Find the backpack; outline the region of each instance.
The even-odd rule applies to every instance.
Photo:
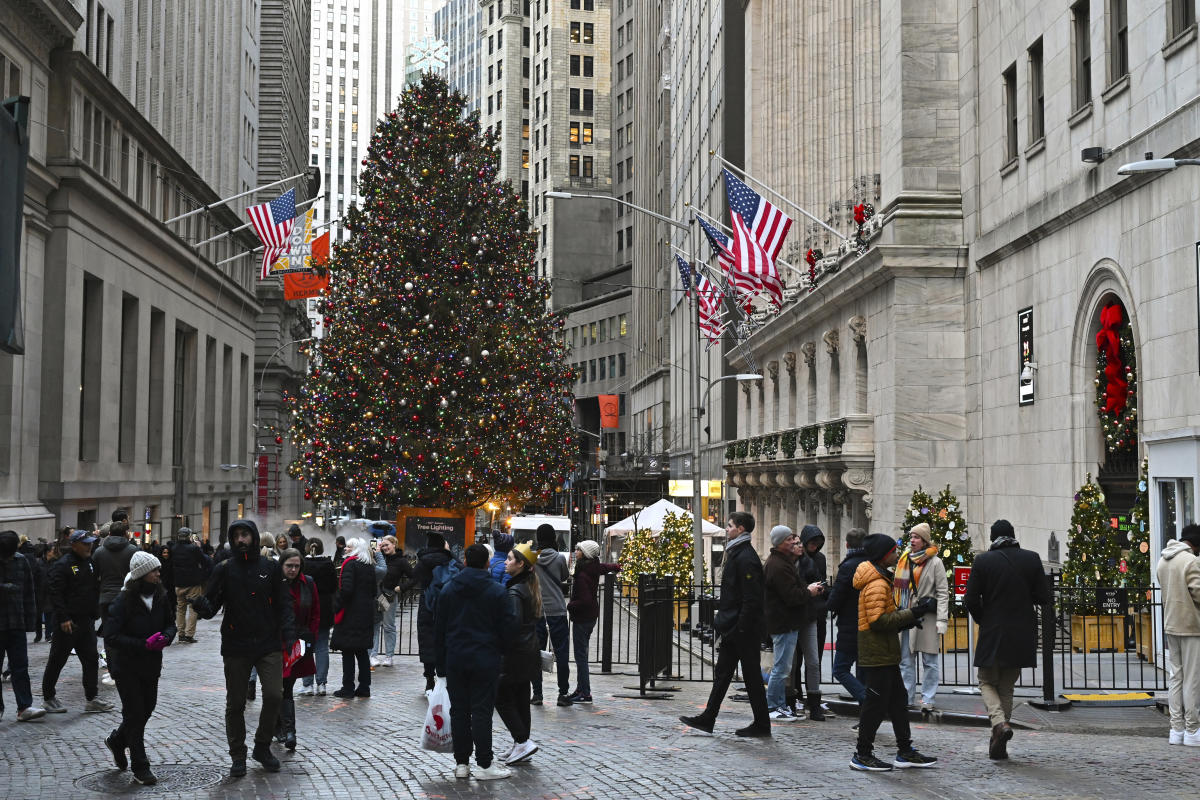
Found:
[[[437,598],[445,585],[452,577],[463,569],[463,565],[456,559],[452,558],[446,563],[435,567],[432,571],[432,578],[429,585],[424,592],[424,603],[428,611],[433,612],[436,608]]]

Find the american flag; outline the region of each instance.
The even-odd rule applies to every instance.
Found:
[[[741,216],[733,212],[732,217],[734,233],[733,242],[733,251],[738,270],[733,274],[744,273],[756,278],[760,288],[769,295],[776,306],[782,306],[783,287],[773,261],[761,244],[754,236]]]
[[[729,283],[739,303],[748,310],[750,306],[750,299],[760,287],[760,282],[753,275],[743,273],[735,269],[735,258],[733,250],[734,241],[714,226],[697,216],[696,218],[707,238]]]
[[[778,208],[765,200],[725,168],[724,172],[728,201],[731,213],[740,216],[770,259],[772,269],[792,223],[791,219]]]
[[[679,254],[675,256],[681,280],[683,292],[685,297],[690,296],[691,284],[690,276],[691,272],[690,266]]]
[[[295,197],[295,190],[291,189],[271,202],[249,207],[247,213],[254,229],[264,246],[264,256],[260,278],[266,278],[269,273],[269,268],[284,250],[291,235],[296,212]]]

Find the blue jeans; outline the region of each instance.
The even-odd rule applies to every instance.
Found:
[[[396,618],[399,595],[395,595],[389,604],[387,609],[382,613],[380,620],[375,623],[373,634],[373,643],[368,654],[373,657],[377,654],[376,646],[378,645],[381,630],[383,634],[383,655],[389,657],[395,654],[397,635]]]
[[[329,667],[329,646],[330,628],[320,628],[313,646],[313,650],[316,672],[315,676],[307,676],[302,679],[302,685],[306,687],[313,685],[314,680],[319,685],[327,684],[327,679]]]
[[[852,668],[857,661],[858,656],[857,637],[857,632],[853,631],[838,636],[832,670],[833,678],[839,682],[860,704],[864,703],[866,696],[866,688]]]
[[[566,695],[570,693],[569,682],[569,626],[566,614],[539,618],[536,623],[540,649],[545,650],[549,639],[556,657],[559,694]],[[534,694],[541,696],[542,692],[542,673],[539,671],[533,681]]]
[[[33,701],[28,668],[27,645],[26,631],[21,630],[0,630],[0,668],[3,668],[6,656],[11,676],[11,683],[18,711],[29,708]],[[0,709],[4,708],[2,690],[0,690]]]
[[[923,703],[930,705],[934,704],[940,678],[939,654],[935,653],[918,653],[910,651],[910,631],[906,630],[900,633],[901,657],[900,670],[907,693],[907,702],[911,705],[915,705],[917,692],[916,679],[916,658],[920,654],[922,677],[921,695]]]
[[[572,624],[571,631],[577,678],[576,683],[578,694],[591,696],[589,662],[589,646],[590,638],[596,624],[596,620],[589,621],[576,621]]]
[[[793,659],[799,634],[798,630],[772,635],[774,659],[766,691],[768,707],[773,710],[785,706],[786,702],[786,683],[791,671]]]

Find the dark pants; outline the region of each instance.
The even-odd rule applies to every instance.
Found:
[[[28,661],[26,632],[22,630],[0,630],[0,671],[2,671],[6,657],[11,677],[11,684],[18,711],[24,710],[32,705],[33,700],[28,668]],[[0,711],[4,708],[2,691],[0,691]]]
[[[233,760],[245,760],[247,754],[244,712],[252,668],[256,669],[261,688],[261,706],[257,728],[254,735],[255,747],[269,747],[282,701],[282,652],[276,649],[256,658],[249,656],[224,656],[224,662],[227,696],[225,717],[229,752]]]
[[[898,665],[874,667],[859,667],[866,685],[866,698],[861,707],[857,747],[857,752],[861,757],[872,754],[875,735],[886,714],[891,720],[898,750],[901,754],[913,748],[907,709],[907,691]]]
[[[145,749],[144,736],[146,725],[156,706],[159,680],[159,676],[149,676],[137,674],[114,675],[117,690],[121,700],[122,722],[115,732],[114,739],[118,747],[129,749],[131,764],[135,772],[150,765]]]
[[[762,680],[759,659],[760,648],[757,636],[735,634],[721,638],[714,670],[714,681],[707,704],[701,716],[711,721],[715,721],[736,669],[740,663],[752,710],[755,724],[766,728],[770,727],[765,688]]]
[[[55,698],[57,681],[73,648],[82,666],[85,697],[89,700],[94,699],[98,692],[98,663],[97,638],[92,619],[73,623],[73,633],[68,634],[60,628],[56,631],[51,644],[50,652],[43,676],[42,685],[42,697],[47,700]]]
[[[282,682],[282,696],[277,727],[278,731],[283,735],[296,733],[296,721],[294,695],[293,693],[297,678],[285,678]]]
[[[342,689],[347,692],[356,692],[364,693],[369,692],[371,684],[370,658],[367,649],[350,650],[342,649],[343,663],[343,672]],[[355,665],[357,661],[358,671],[358,684],[356,690],[355,681]]]
[[[490,767],[493,759],[492,736],[492,716],[495,708],[498,688],[498,678],[495,666],[491,668],[478,668],[448,669],[446,674],[448,695],[450,700],[451,733],[456,764],[468,764],[474,747],[477,764],[482,768]]]
[[[805,688],[812,692],[814,683],[819,687],[820,664],[824,651],[827,635],[827,618],[823,616],[806,624],[816,627],[816,659],[806,658],[806,632],[803,626],[798,639],[793,663],[791,680],[792,688],[792,693],[788,698],[803,700]]]
[[[570,694],[569,677],[569,664],[570,656],[568,619],[566,615],[540,617],[536,622],[540,649],[546,650],[548,639],[556,656],[558,687],[560,696]],[[543,685],[541,671],[533,681],[533,692],[541,696]]]
[[[837,636],[835,654],[833,663],[832,676],[837,681],[861,704],[865,701],[866,693],[866,688],[853,669],[858,657],[857,631],[847,631]]]
[[[531,729],[530,680],[517,678],[517,680],[504,680],[498,686],[495,703],[496,710],[515,743],[521,743],[529,740]]]
[[[578,692],[583,695],[590,695],[589,644],[591,635],[596,624],[596,620],[589,621],[576,621],[572,623],[571,632],[577,677],[576,684]]]

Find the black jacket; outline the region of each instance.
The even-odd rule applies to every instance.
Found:
[[[194,542],[184,540],[175,542],[171,549],[171,560],[175,587],[186,587],[203,585],[211,573],[213,566],[213,562]]]
[[[106,537],[94,551],[92,559],[99,582],[99,602],[106,607],[122,590],[124,579],[129,570],[129,565],[133,554],[140,549],[122,535],[111,535]]]
[[[27,632],[36,630],[37,609],[34,572],[29,559],[19,552],[15,552],[9,559],[0,559],[0,631],[18,631]]]
[[[423,597],[418,604],[417,621],[419,660],[424,664],[436,663],[436,645],[434,637],[434,614],[428,609]],[[423,548],[418,551],[418,559],[414,574],[415,579],[423,591],[429,588],[432,578],[433,569],[448,562],[454,558],[448,550]]]
[[[144,678],[157,678],[161,672],[163,656],[161,651],[146,650],[146,640],[155,633],[161,633],[172,643],[177,633],[175,622],[176,605],[174,596],[163,588],[154,595],[151,607],[147,608],[140,595],[122,590],[109,606],[103,632],[108,668],[117,681]]]
[[[51,566],[48,576],[48,598],[55,617],[56,625],[68,620],[81,624],[89,624],[98,618],[100,597],[99,580],[90,558],[81,558],[72,551],[63,556]]]
[[[380,590],[390,598],[394,597],[396,593],[396,587],[400,587],[400,594],[404,593],[415,583],[412,566],[404,555],[397,551],[389,555],[384,555],[386,566],[386,572],[380,583]]]
[[[540,648],[536,630],[536,621],[541,611],[535,607],[533,595],[529,585],[530,572],[526,571],[510,580],[506,588],[507,596],[516,629],[511,636],[503,660],[500,677],[500,682],[528,682],[534,679],[540,671]]]
[[[320,608],[320,615],[319,630],[327,630],[333,626],[333,599],[337,589],[337,575],[330,556],[312,556],[304,559],[303,572],[312,579],[317,588]]]
[[[205,593],[194,601],[194,607],[201,618],[212,619],[223,606],[225,610],[221,627],[223,656],[244,656],[257,657],[290,646],[297,638],[291,594],[277,562],[259,555],[260,548],[257,526],[249,520],[239,520],[231,526],[231,535],[234,528],[240,526],[248,528],[252,534],[252,542],[247,554],[235,553],[215,567]]]
[[[770,635],[781,634],[800,629],[808,620],[808,608],[811,596],[797,569],[795,560],[773,547],[763,568],[764,578],[764,610],[766,633]]]
[[[1052,602],[1049,587],[1040,557],[1032,551],[1023,549],[1012,539],[995,541],[990,550],[977,556],[974,560],[965,593],[964,602],[971,615],[980,626],[974,661],[975,667],[1033,667],[1037,665],[1038,629],[1038,607]]]
[[[804,554],[798,564],[804,586],[814,582],[827,582],[829,577],[826,556],[819,548],[815,553],[809,553],[807,547],[808,543],[820,538],[822,548],[826,538],[816,525],[805,525],[800,535],[801,543],[804,547]],[[812,597],[809,607],[809,621],[818,621],[823,624],[828,612],[827,602],[829,589],[826,585],[818,595]]]
[[[714,620],[714,628],[720,636],[735,634],[752,637],[756,641],[761,640],[764,627],[764,577],[762,564],[749,539],[726,550],[722,572],[721,591]]]
[[[476,672],[495,673],[500,669],[502,656],[516,629],[516,620],[505,588],[493,580],[486,569],[463,568],[447,582],[438,598],[434,632],[437,675],[443,676],[449,671],[469,669]]]
[[[836,622],[839,638],[843,635],[857,638],[858,620],[858,603],[859,591],[853,587],[852,581],[854,574],[858,567],[865,559],[864,551],[859,547],[847,551],[846,556],[839,566],[837,574],[828,596],[827,607],[836,617]]]
[[[339,573],[339,585],[334,598],[334,609],[335,622],[330,641],[331,648],[341,650],[367,650],[372,646],[374,629],[375,599],[377,594],[375,566],[355,559],[343,560]]]

